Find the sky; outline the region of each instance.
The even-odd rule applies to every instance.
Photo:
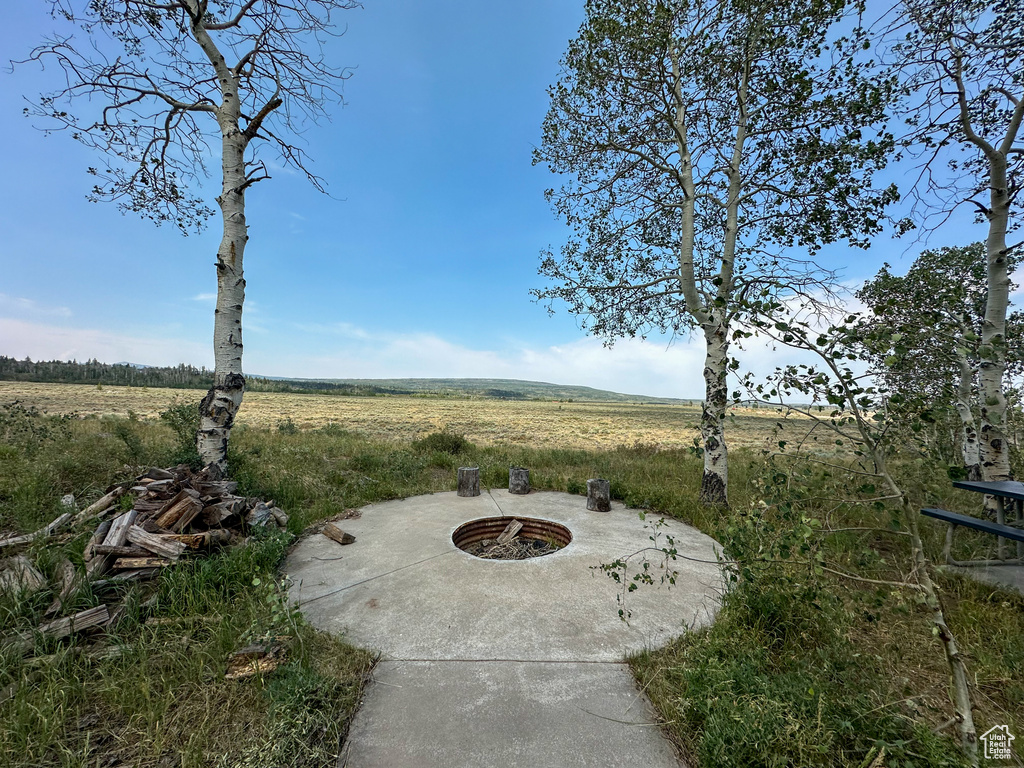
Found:
[[[552,316],[528,294],[544,284],[537,272],[542,250],[561,246],[568,234],[542,196],[558,179],[530,162],[561,57],[583,18],[583,0],[521,0],[515,4],[462,0],[366,0],[364,8],[344,13],[348,31],[328,49],[332,62],[355,70],[344,86],[345,106],[332,109],[331,119],[308,127],[301,138],[331,196],[322,195],[297,174],[281,168],[246,193],[250,241],[245,253],[244,368],[248,374],[313,378],[473,377],[535,380],[666,397],[701,398],[702,339],[619,340],[611,349],[583,333],[563,307]],[[19,358],[124,361],[152,365],[213,365],[212,334],[219,219],[202,234],[184,237],[177,229],[122,215],[113,204],[86,201],[95,156],[64,134],[45,136],[23,113],[25,98],[57,86],[57,70],[28,65],[0,72],[0,131],[6,151],[0,201],[0,354]],[[887,261],[901,274],[913,261],[914,245],[881,237],[867,253],[835,246],[819,259],[851,285],[859,285]],[[0,32],[0,60],[22,59],[54,26],[41,0],[7,0]],[[983,238],[983,231],[961,216],[930,237],[929,246],[959,245]],[[741,355],[745,367],[765,373],[786,355],[755,345]],[[211,203],[218,186],[212,179],[201,190]]]

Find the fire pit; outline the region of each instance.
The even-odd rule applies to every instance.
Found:
[[[522,517],[491,517],[470,521],[458,527],[452,535],[452,542],[460,549],[482,559],[520,560],[552,554],[567,546],[572,540],[572,535],[566,527],[552,521]],[[499,538],[514,520],[523,525],[510,539],[499,542]]]

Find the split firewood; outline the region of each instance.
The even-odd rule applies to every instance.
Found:
[[[155,554],[175,562],[186,548],[184,543],[160,535],[149,533],[135,524],[127,532],[126,538],[130,542]]]
[[[184,516],[188,514],[197,506],[199,507],[191,514],[190,521],[202,508],[198,492],[185,487],[162,508],[155,520],[160,527],[170,529]]]
[[[8,547],[12,547],[31,542],[38,538],[50,536],[57,530],[70,521],[74,517],[74,513],[70,512],[65,512],[52,522],[40,529],[31,533],[0,540],[0,550]]]
[[[149,533],[163,535],[168,533],[168,531],[157,524],[152,518],[148,518],[137,524]]]
[[[4,562],[0,575],[0,591],[13,593],[20,592],[36,593],[46,585],[46,579],[32,564],[26,557],[20,555]]]
[[[83,551],[83,558],[85,562],[89,562],[94,557],[94,550],[96,546],[102,544],[103,540],[109,531],[113,521],[106,520],[99,525]]]
[[[153,555],[150,551],[139,546],[110,546],[101,544],[96,546],[95,551],[97,555],[121,557],[148,557]]]
[[[188,534],[163,534],[159,536],[163,539],[172,540],[180,542],[186,547],[190,549],[197,549],[219,545],[226,544],[231,540],[231,532],[224,529],[215,529],[212,530]]]
[[[225,481],[227,480],[215,481],[210,480],[199,483],[197,489],[204,495],[213,496],[217,497],[234,494],[239,484],[235,481]]]
[[[148,516],[158,512],[165,506],[167,499],[162,498],[144,499],[135,500],[133,507],[140,516],[144,515]]]
[[[94,581],[91,586],[94,592],[121,586],[126,583],[131,583],[145,581],[153,578],[160,572],[160,568],[145,568],[118,572],[112,575],[108,578]]]
[[[271,506],[270,509],[271,514],[280,528],[286,528],[288,523],[289,517],[283,510],[275,506]]]
[[[507,543],[513,539],[522,528],[523,524],[517,520],[512,520],[497,539],[497,544],[502,545]]]
[[[104,626],[110,619],[108,607],[104,604],[97,607],[80,612],[70,617],[56,620],[39,626],[38,631],[47,636],[57,639],[63,638],[75,632],[79,632],[93,627]]]
[[[129,612],[129,606],[127,602],[122,602],[110,612],[110,616],[106,626],[111,629],[115,628],[120,621]]]
[[[233,517],[241,515],[245,507],[245,499],[241,497],[230,496],[215,504],[206,506],[202,514],[204,522],[208,525],[213,526],[218,526],[223,525]]]
[[[96,580],[108,570],[111,562],[110,556],[96,554],[90,561],[86,563],[86,579],[92,582],[94,589],[97,583]]]
[[[354,543],[356,539],[354,535],[345,532],[333,523],[326,523],[322,530],[323,535],[343,545]]]
[[[156,568],[161,568],[170,565],[171,561],[158,557],[120,557],[115,560],[112,567],[115,570],[132,570]]]
[[[56,570],[59,589],[58,594],[47,610],[44,615],[48,617],[57,613],[62,607],[64,602],[75,590],[79,586],[80,581],[77,570],[71,562],[66,558],[61,561]]]
[[[135,522],[138,513],[134,509],[126,512],[115,518],[107,535],[101,543],[106,546],[124,546],[126,539],[128,530]]]
[[[176,479],[176,475],[172,472],[158,467],[150,467],[143,475],[138,478],[139,481],[144,481],[148,479],[152,481],[156,481],[167,480],[172,481]]]
[[[273,520],[273,516],[268,505],[260,501],[246,517],[246,521],[249,526],[256,527],[263,527]]]
[[[76,516],[74,521],[76,525],[81,523],[89,519],[103,514],[123,495],[125,491],[123,487],[119,486],[107,493],[91,505],[87,507]]]
[[[190,504],[174,524],[169,528],[176,533],[182,533],[190,526],[193,521],[202,511],[204,507],[203,503],[198,499],[192,499]]]

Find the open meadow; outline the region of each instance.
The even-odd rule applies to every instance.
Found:
[[[689,523],[722,543],[725,554],[746,565],[712,626],[629,660],[634,674],[654,704],[666,732],[693,766],[820,765],[828,768],[965,766],[951,733],[947,664],[916,590],[902,585],[909,539],[884,502],[856,503],[856,483],[837,461],[804,461],[799,454],[767,459],[754,448],[773,434],[771,413],[740,410],[727,428],[740,448],[730,455],[730,509],[702,506],[697,497],[704,462],[690,450],[700,412],[695,407],[257,393],[247,395],[231,442],[230,469],[241,495],[273,501],[290,515],[286,531],[256,532],[232,546],[163,570],[150,581],[113,586],[80,580],[60,608],[63,615],[96,608],[115,595],[125,610],[101,632],[79,638],[52,638],[37,631],[56,595],[63,568],[85,571],[85,550],[96,524],[72,527],[14,550],[39,571],[45,585],[32,592],[0,592],[0,765],[28,768],[42,765],[294,766],[334,766],[376,658],[339,638],[317,632],[286,604],[278,567],[294,537],[375,502],[453,490],[458,466],[478,466],[484,488],[504,487],[510,466],[530,467],[533,488],[583,494],[588,477],[609,478],[613,498],[637,509]],[[0,536],[33,532],[59,515],[63,493],[87,505],[115,482],[130,482],[146,469],[196,461],[193,423],[158,418],[162,410],[191,416],[199,391],[1,382],[0,387]],[[1024,598],[946,571],[938,572],[947,616],[971,671],[979,731],[1002,725],[1019,734],[1024,714]],[[897,471],[912,501],[970,513],[978,499],[951,487],[945,466],[913,454],[900,457]],[[283,663],[274,671],[240,681],[226,675],[229,655],[268,638],[280,645]],[[956,557],[991,556],[991,540],[960,531]],[[928,556],[940,557],[945,526],[922,520]],[[9,405],[14,399],[52,415]],[[89,418],[59,418],[70,411]]]
[[[303,430],[332,425],[376,438],[410,441],[441,429],[457,433],[480,445],[508,444],[598,450],[638,444],[670,449],[691,447],[699,436],[700,406],[672,404],[633,404],[449,398],[422,396],[352,397],[335,395],[247,392],[236,423],[258,428],[273,428],[288,422]],[[51,414],[108,415],[154,418],[174,403],[199,401],[206,393],[196,390],[14,382],[0,381],[0,402],[19,401]],[[732,446],[759,447],[771,436],[779,416],[769,410],[735,409],[726,428]]]

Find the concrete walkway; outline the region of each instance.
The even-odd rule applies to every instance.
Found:
[[[663,527],[683,557],[671,565],[679,574],[675,587],[644,587],[628,596],[629,626],[618,619],[617,584],[593,567],[651,546],[651,532],[633,511],[615,503],[610,513],[588,512],[583,497],[557,493],[510,494],[504,490],[469,498],[443,493],[365,507],[360,518],[339,523],[358,540],[345,548],[318,534],[295,545],[283,568],[292,580],[291,597],[313,625],[384,654],[351,729],[340,765],[350,768],[485,768],[489,766],[569,767],[640,766],[676,768],[679,764],[623,659],[629,652],[658,647],[685,630],[712,620],[724,584],[715,559],[715,542],[694,529],[671,520]],[[480,560],[454,547],[450,536],[462,522],[497,516],[542,518],[563,524],[572,532],[573,542],[555,554],[523,561]]]

